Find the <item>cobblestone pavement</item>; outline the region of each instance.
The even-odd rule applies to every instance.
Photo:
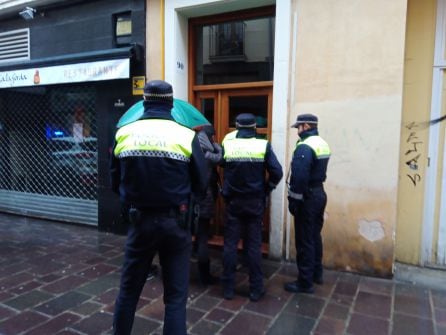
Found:
[[[247,275],[243,269],[237,273],[237,295],[231,302],[223,299],[220,285],[204,288],[197,284],[195,264],[192,264],[190,295],[187,312],[189,334],[362,334],[386,334],[405,335],[410,334],[437,335],[446,334],[446,291],[414,286],[410,284],[332,271],[325,271],[325,284],[317,287],[314,295],[288,293],[283,290],[283,284],[297,277],[295,264],[274,262],[265,260],[263,264],[267,293],[261,301],[254,303],[247,298]],[[10,335],[87,334],[111,334],[113,303],[117,294],[122,253],[125,237],[106,233],[97,232],[95,228],[84,227],[0,214],[0,334]],[[162,334],[163,309],[161,280],[158,276],[147,282],[138,305],[133,334]],[[212,262],[214,273],[221,271],[220,253],[216,250]]]

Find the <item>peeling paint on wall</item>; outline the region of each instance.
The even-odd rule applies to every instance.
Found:
[[[385,237],[385,232],[382,223],[378,221],[370,221],[363,219],[358,222],[359,228],[359,234],[366,239],[371,242],[379,241]]]

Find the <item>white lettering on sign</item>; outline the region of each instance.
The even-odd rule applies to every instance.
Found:
[[[125,79],[130,77],[130,60],[127,58],[123,59],[111,60],[83,63],[37,68],[0,72],[0,88],[25,87],[29,86],[46,85],[66,83],[81,82],[109,80],[116,79]]]

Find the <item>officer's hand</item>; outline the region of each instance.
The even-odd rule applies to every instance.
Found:
[[[299,205],[299,201],[295,199],[288,197],[288,207],[289,211],[293,216],[297,215]]]

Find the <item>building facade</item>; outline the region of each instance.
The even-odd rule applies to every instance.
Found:
[[[54,193],[52,189],[37,189],[26,179],[39,180],[47,176],[43,167],[33,174],[22,176],[17,171],[30,171],[28,156],[21,156],[19,148],[30,147],[36,142],[58,142],[51,132],[62,131],[62,137],[97,137],[97,173],[96,198],[82,197],[80,202],[98,210],[93,220],[100,229],[118,231],[119,201],[108,190],[107,162],[115,123],[126,109],[141,97],[131,89],[138,79],[163,79],[172,83],[176,97],[194,103],[215,126],[218,140],[234,128],[234,117],[241,112],[253,112],[257,117],[259,135],[268,138],[287,174],[297,136],[295,130],[289,127],[299,113],[314,113],[320,117],[320,133],[330,144],[332,152],[326,185],[328,197],[324,229],[324,265],[331,268],[385,277],[393,276],[395,262],[444,268],[446,261],[446,172],[445,121],[431,122],[445,115],[444,93],[446,0],[367,0],[356,2],[345,0],[164,0],[76,2],[36,1],[35,20],[26,21],[11,14],[11,1],[3,0],[0,4],[0,38],[10,31],[29,29],[33,53],[30,59],[12,64],[0,63],[1,136],[9,146],[1,151],[0,191],[7,194],[0,201],[2,212],[13,206],[6,199],[28,193],[79,200],[79,196]],[[123,77],[78,83],[45,83],[39,73],[42,83],[23,87],[3,87],[14,69],[27,70],[26,76],[34,79],[37,69],[59,66],[92,62],[98,60],[129,59],[129,71]],[[295,259],[293,220],[287,210],[287,188],[284,180],[273,193],[263,227],[264,252],[272,259]],[[19,121],[25,117],[43,133],[21,144]],[[76,16],[80,23],[86,12],[91,14],[89,33],[80,42],[71,18]],[[214,244],[222,244],[223,206],[220,200],[218,213],[214,221]],[[27,106],[42,104],[39,111],[52,111],[42,119],[42,112],[30,112]],[[79,98],[91,104],[84,112],[77,110]],[[48,47],[46,42],[52,33],[57,44]],[[38,3],[50,13],[39,16]],[[128,22],[131,11],[131,41],[129,45]],[[63,121],[55,121],[55,114],[65,114]],[[95,114],[96,125],[85,122]],[[58,29],[54,26],[64,22],[66,29]],[[78,52],[88,60],[77,61]],[[61,183],[74,183],[61,176]],[[31,132],[30,126],[23,126],[22,131]],[[123,22],[117,31],[117,19]],[[72,99],[73,105],[61,103]],[[34,214],[24,209],[23,214]]]
[[[145,79],[145,3],[141,1],[114,1],[36,1],[21,5],[7,6],[11,1],[0,2],[0,22],[0,134],[2,145],[0,151],[0,209],[6,212],[97,226],[103,230],[118,230],[119,202],[108,186],[108,163],[117,121],[124,111],[140,98]],[[135,92],[135,84],[140,82],[142,86]]]

